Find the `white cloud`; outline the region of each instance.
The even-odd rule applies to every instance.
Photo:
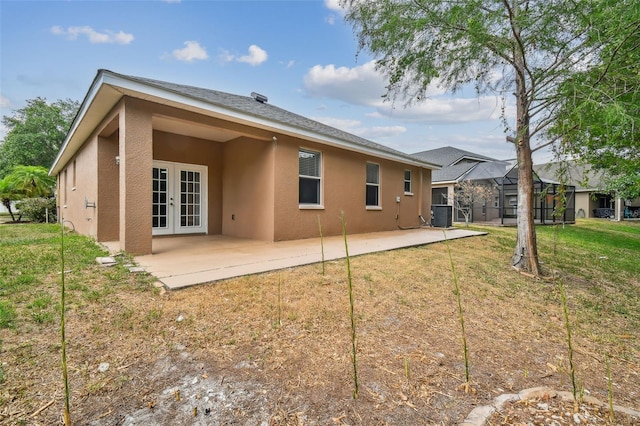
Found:
[[[351,68],[347,67],[337,67],[333,64],[324,66],[318,65],[311,68],[304,77],[304,86],[308,95],[319,98],[327,98],[340,100],[349,104],[374,108],[367,116],[374,118],[392,118],[404,121],[423,123],[461,123],[485,120],[491,120],[499,118],[501,113],[501,102],[497,97],[491,96],[464,98],[456,98],[446,95],[444,90],[435,81],[427,89],[427,98],[423,101],[407,107],[400,101],[395,103],[384,100],[383,96],[386,92],[387,81],[381,72],[376,70],[374,60],[362,65]],[[506,111],[508,117],[513,112],[509,106]]]
[[[251,45],[248,50],[249,55],[242,56],[237,59],[238,62],[248,63],[252,66],[256,66],[266,61],[268,57],[267,52],[256,45]]]
[[[248,55],[241,56],[239,57],[225,50],[219,55],[220,60],[224,62],[230,62],[234,61],[238,62],[247,63],[252,66],[256,66],[261,64],[268,59],[268,55],[266,51],[256,45],[251,45],[248,49]],[[294,63],[290,60],[290,64]]]
[[[366,138],[375,140],[376,139],[394,137],[406,132],[408,130],[403,126],[378,126],[368,127],[358,120],[329,117],[324,116],[322,117],[312,117],[313,120],[323,123],[332,127],[337,128],[352,134]]]
[[[134,36],[132,34],[121,31],[117,32],[106,30],[103,32],[99,32],[88,26],[75,26],[65,29],[59,26],[53,26],[51,29],[51,33],[55,35],[65,36],[68,40],[76,40],[79,36],[83,35],[87,37],[90,43],[95,44],[102,44],[106,43],[115,44],[129,44],[134,40]]]
[[[189,62],[196,60],[204,60],[208,59],[208,55],[206,49],[202,46],[196,41],[186,41],[184,43],[185,47],[181,49],[177,49],[173,50],[172,55],[175,59],[182,61]]]
[[[409,107],[395,107],[390,103],[386,102],[376,105],[377,111],[381,115],[405,121],[436,124],[451,123],[464,123],[476,121],[500,119],[501,110],[501,102],[498,98],[491,96],[485,96],[477,98],[453,98],[448,97],[441,97],[429,98],[419,103],[414,104]]]
[[[356,105],[369,105],[379,102],[385,91],[385,81],[382,75],[376,71],[374,62],[369,62],[363,65],[352,68],[344,67],[337,67],[332,64],[324,66],[318,65],[311,68],[304,77],[304,85],[308,94],[313,97],[338,99]]]
[[[340,0],[325,0],[324,3],[325,7],[333,11],[342,13],[344,12],[344,8],[340,6]]]
[[[7,98],[4,96],[0,95],[0,108],[7,108],[11,106],[11,101]]]

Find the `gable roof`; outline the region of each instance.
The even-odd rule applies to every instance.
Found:
[[[434,149],[411,154],[421,159],[445,166],[453,166],[460,163],[462,161],[467,160],[473,162],[496,161],[496,159],[449,146]]]
[[[456,182],[464,177],[469,173],[480,163],[498,161],[492,158],[453,147],[448,146],[411,154],[414,156],[430,162],[442,165],[442,169],[432,171],[432,182]]]
[[[553,180],[559,180],[558,174],[561,168],[565,167],[568,181],[567,184],[575,187],[577,192],[586,191],[593,191],[604,190],[605,184],[603,183],[604,173],[590,169],[589,166],[574,162],[568,162],[564,164],[560,162],[551,162],[532,166],[534,170],[541,178]]]
[[[449,167],[445,166],[439,170],[434,170],[432,173],[432,182],[456,182],[469,173],[479,163],[460,163]]]
[[[309,140],[407,164],[432,169],[439,168],[438,164],[422,158],[410,155],[318,122],[267,103],[258,101],[252,97],[236,95],[209,89],[151,79],[120,74],[102,69],[97,73],[87,94],[84,99],[67,135],[61,149],[50,170],[51,175],[56,175],[72,157],[109,111],[125,96],[135,97],[196,112],[249,126],[286,134]]]

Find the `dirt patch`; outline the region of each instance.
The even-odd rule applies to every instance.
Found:
[[[242,278],[161,294],[147,281],[122,271],[93,267],[76,274],[70,285],[67,330],[73,424],[108,425],[174,424],[179,425],[346,425],[455,424],[464,420],[474,407],[489,404],[496,396],[538,386],[570,391],[565,333],[561,307],[552,284],[522,277],[503,262],[509,255],[496,238],[484,237],[456,241],[451,244],[459,274],[471,370],[471,390],[466,393],[459,321],[446,247],[440,244],[352,258],[357,338],[359,396],[355,399],[344,261],[329,262],[324,277],[319,264]],[[24,321],[15,329],[0,330],[3,379],[0,423],[46,425],[60,423],[63,404],[57,324]],[[610,360],[614,403],[640,410],[640,341],[636,314],[584,310],[582,302],[597,300],[585,284],[569,288],[571,312],[581,311],[574,330],[575,364],[583,391],[604,401],[609,398],[604,355]],[[54,273],[41,289],[55,295],[57,278]]]

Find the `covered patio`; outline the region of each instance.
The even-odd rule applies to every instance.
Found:
[[[191,235],[189,236],[153,237],[153,254],[135,257],[135,261],[149,273],[153,275],[169,289],[176,289],[198,284],[320,262],[322,259],[321,238],[275,242],[269,242],[236,238],[220,235]],[[347,239],[350,256],[424,245],[447,240],[483,235],[484,233],[463,229],[456,229],[421,228],[415,229],[348,235]],[[323,238],[325,261],[345,258],[345,247],[342,235]],[[119,248],[118,244],[106,243],[107,247]]]

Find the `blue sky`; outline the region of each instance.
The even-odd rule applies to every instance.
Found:
[[[22,1],[0,0],[0,113],[4,116],[23,106],[28,99],[43,97],[50,101],[69,98],[82,101],[98,69],[103,68],[120,73],[209,88],[242,95],[258,92],[269,97],[269,103],[408,153],[450,145],[500,159],[515,158],[514,149],[505,140],[504,127],[500,120],[500,101],[492,96],[477,97],[472,89],[451,96],[434,86],[429,100],[411,108],[382,101],[386,79],[375,70],[370,55],[358,51],[352,28],[345,23],[337,0],[231,1],[148,0],[144,1]],[[0,129],[0,136],[4,136],[6,129]]]

